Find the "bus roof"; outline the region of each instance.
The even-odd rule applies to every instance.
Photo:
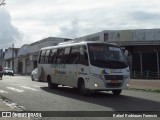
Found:
[[[80,45],[86,45],[88,43],[102,43],[110,45],[117,45],[113,43],[109,43],[97,41],[81,41],[79,42],[75,41],[69,41],[60,43],[56,46],[50,46],[42,48],[40,49],[42,50],[56,48],[67,47],[71,46]]]

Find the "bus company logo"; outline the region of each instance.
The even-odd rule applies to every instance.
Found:
[[[5,1],[6,0],[0,0],[0,6],[4,6],[6,4]]]
[[[11,112],[2,112],[2,117],[12,117],[11,114]]]

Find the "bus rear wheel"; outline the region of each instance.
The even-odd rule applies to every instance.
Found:
[[[51,78],[49,77],[47,78],[48,86],[49,88],[54,89],[58,87],[58,84],[56,84],[51,82]]]
[[[122,91],[122,89],[118,89],[120,90],[112,90],[112,93],[115,95],[120,95]]]

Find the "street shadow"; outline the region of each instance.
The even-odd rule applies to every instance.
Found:
[[[56,89],[51,89],[47,87],[41,87],[41,89],[52,94],[53,94],[70,98],[77,100],[86,102],[98,105],[109,108],[111,108],[115,111],[160,111],[160,102],[158,102],[141,98],[134,97],[130,96],[123,95],[123,91],[120,96],[116,96],[109,92],[97,92],[88,96],[83,96],[78,93],[77,89],[75,89],[68,87],[59,87]]]

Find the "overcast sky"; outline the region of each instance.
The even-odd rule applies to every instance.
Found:
[[[72,38],[84,36],[93,33],[99,32],[105,30],[110,30],[133,29],[141,29],[160,28],[160,0],[5,0],[6,6],[0,6],[0,48],[6,48],[11,47],[13,42],[16,47],[20,47],[24,44],[28,44],[48,37],[57,37]]]

